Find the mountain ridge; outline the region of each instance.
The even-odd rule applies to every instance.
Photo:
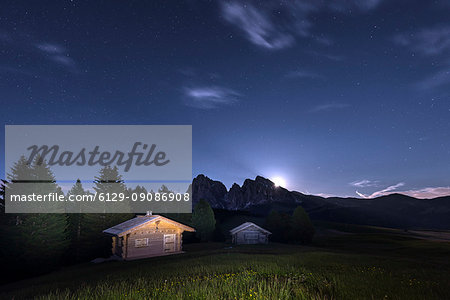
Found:
[[[248,211],[254,214],[266,215],[273,209],[289,213],[296,207],[300,205],[307,211],[312,219],[356,224],[403,228],[450,229],[450,196],[440,197],[429,199],[420,199],[397,193],[369,199],[333,197],[324,197],[304,194],[296,191],[290,191],[282,187],[278,187],[270,180],[261,176],[256,176],[255,180],[245,179],[241,187],[235,182],[228,191],[223,183],[200,174],[192,182],[193,205],[203,198],[208,201],[213,208],[235,211]]]

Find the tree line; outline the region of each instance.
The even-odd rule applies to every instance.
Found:
[[[305,210],[300,206],[298,206],[291,215],[272,210],[266,219],[265,224],[268,230],[272,232],[271,240],[278,242],[285,242],[305,244],[311,243],[315,232],[314,226]]]
[[[4,270],[3,274],[8,274],[7,282],[48,272],[58,267],[91,260],[98,257],[109,257],[111,253],[111,238],[101,231],[134,217],[133,213],[60,213],[56,214],[40,213],[5,213],[5,186],[12,191],[23,188],[23,180],[39,180],[39,193],[43,194],[56,192],[64,194],[58,185],[49,165],[38,157],[30,164],[22,157],[13,167],[6,181],[2,180],[0,186],[0,261]],[[273,233],[270,240],[280,242],[294,242],[307,243],[311,241],[314,230],[307,214],[302,208],[298,207],[291,216],[282,214],[274,211],[269,214],[264,225]],[[185,242],[208,241],[225,241],[226,238],[222,231],[222,224],[217,223],[214,211],[205,199],[201,199],[194,208],[192,214],[164,214],[165,216],[196,228],[196,233],[186,232],[184,238]],[[116,167],[112,168],[108,166],[101,169],[98,176],[94,177],[93,188],[97,193],[115,192],[120,193],[147,193],[145,187],[137,186],[133,189],[127,188]],[[87,195],[91,192],[83,188],[82,181],[78,180],[64,196],[75,195]],[[158,189],[158,193],[171,192],[165,185]]]
[[[272,210],[266,218],[261,225],[272,233],[269,237],[270,241],[275,242],[286,243],[307,244],[311,243],[315,232],[314,226],[305,210],[300,205],[293,211],[292,215]],[[201,241],[212,241],[223,242],[229,240],[229,236],[223,232],[226,229],[231,229],[229,224],[222,224],[227,222],[227,217],[223,218],[219,218],[220,222],[216,220],[216,216],[214,211],[206,200],[201,199],[195,207],[192,214],[192,225],[196,230],[196,238]],[[240,212],[234,212],[235,216]]]
[[[71,213],[5,213],[5,187],[11,195],[15,192],[46,194],[53,193],[64,194],[47,163],[38,157],[30,163],[22,156],[14,165],[7,176],[7,180],[2,180],[0,187],[0,260],[9,280],[13,280],[47,272],[59,266],[88,261],[97,257],[108,257],[111,253],[111,238],[103,234],[102,231],[135,216],[131,213]],[[100,170],[99,175],[93,179],[93,189],[98,193],[130,193],[146,191],[143,187],[138,186],[134,189],[127,188],[117,168],[106,166]],[[87,195],[92,193],[84,188],[81,181],[77,180],[73,187],[64,195]],[[26,185],[26,181],[38,181],[38,184]],[[74,207],[69,205],[66,209],[73,211]],[[159,191],[168,190],[164,185]]]

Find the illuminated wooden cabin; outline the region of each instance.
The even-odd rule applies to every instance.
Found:
[[[182,253],[182,233],[185,231],[194,232],[195,229],[175,221],[162,216],[147,213],[147,215],[139,216],[107,229],[102,232],[112,237],[112,254],[118,256],[125,260],[130,260],[171,254]]]

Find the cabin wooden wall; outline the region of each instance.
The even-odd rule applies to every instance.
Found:
[[[257,229],[257,228],[250,227],[238,232],[233,235],[233,242],[237,244],[264,244],[268,243],[268,234],[264,232]]]
[[[179,252],[182,250],[182,230],[170,223],[162,221],[160,221],[157,225],[156,222],[148,224],[130,232],[130,233],[123,237],[122,256],[125,259],[141,258]],[[164,234],[175,234],[175,238],[173,251],[166,251],[164,247]],[[136,247],[136,239],[148,238],[148,246]]]

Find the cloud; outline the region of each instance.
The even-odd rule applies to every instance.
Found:
[[[315,195],[325,198],[337,197],[339,197],[333,194],[323,193],[319,193]]]
[[[324,104],[318,105],[314,107],[309,110],[310,113],[316,113],[320,112],[329,111],[333,110],[346,108],[350,106],[350,105],[343,103],[327,103],[329,104]]]
[[[374,198],[386,195],[392,194],[393,190],[396,193],[405,195],[421,199],[429,199],[433,198],[446,196],[450,196],[450,187],[428,187],[420,189],[416,189],[400,191],[396,189],[404,185],[404,183],[399,183],[388,187],[382,190],[374,192],[370,195],[366,195],[361,193],[357,191],[355,192],[361,197],[367,199]]]
[[[298,71],[293,71],[286,74],[286,77],[289,78],[296,78],[313,79],[321,79],[325,78],[323,76],[316,73],[302,70],[296,70]]]
[[[317,37],[312,34],[313,23],[311,17],[312,13],[322,11],[328,11],[346,13],[350,10],[363,13],[375,8],[383,1],[381,0],[335,0],[331,1],[303,0],[278,2],[274,1],[261,1],[256,7],[252,1],[221,1],[221,13],[224,19],[232,25],[237,27],[250,42],[257,46],[271,50],[276,50],[286,48],[293,45],[297,38],[313,38],[316,42],[330,46],[333,42],[331,38],[321,36]]]
[[[0,30],[0,41],[4,43],[7,46],[13,49],[15,53],[21,53],[22,56],[30,56],[35,62],[39,57],[43,57],[51,61],[55,64],[63,67],[67,70],[74,72],[76,72],[76,61],[70,57],[66,48],[56,43],[50,43],[36,40],[31,35],[20,33],[16,33],[12,35]],[[16,67],[12,66],[4,67],[1,71],[5,72],[6,71],[13,73],[33,76],[37,75],[32,72],[25,70],[22,65]]]
[[[342,61],[346,58],[342,56],[325,53],[323,53],[311,50],[309,50],[305,52],[309,54],[311,54],[310,55],[327,58],[327,59],[338,62],[338,61]]]
[[[348,184],[352,185],[350,186],[359,187],[373,187],[378,185],[378,181],[374,181],[363,179],[365,180],[354,181]]]
[[[374,9],[377,7],[381,4],[382,0],[333,0],[329,1],[329,7],[334,10],[343,12],[351,9],[355,9],[364,12]]]
[[[25,70],[21,68],[16,67],[4,66],[0,66],[0,73],[11,73],[16,74],[29,76],[33,76],[34,78],[34,74],[32,72]]]
[[[189,87],[184,89],[185,100],[187,105],[190,106],[202,109],[210,109],[217,108],[221,106],[229,105],[238,101],[240,97],[239,93],[233,90],[226,88],[218,86],[200,86],[198,87]]]
[[[228,3],[223,3],[222,10],[225,20],[239,27],[244,33],[249,41],[258,46],[269,49],[279,49],[287,47],[293,43],[294,39],[292,35],[285,32],[276,27],[274,23],[262,12],[258,10],[249,4],[245,5],[235,2]]]
[[[45,53],[50,54],[62,54],[66,52],[65,48],[62,47],[62,46],[55,44],[46,43],[42,43],[36,45],[37,48]]]
[[[396,190],[398,188],[405,185],[405,183],[401,182],[400,183],[393,185],[381,190],[375,192],[369,195],[366,195],[361,193],[357,191],[356,192],[359,196],[366,199],[378,197],[386,195],[391,194],[391,192]]]
[[[39,43],[34,46],[41,52],[41,53],[54,62],[58,64],[63,66],[72,68],[75,67],[75,61],[71,58],[69,56],[66,49],[62,46],[58,44],[50,43]]]
[[[188,67],[184,67],[186,68],[181,68],[177,71],[184,76],[189,77],[195,77],[197,75],[197,71],[195,69]]]
[[[450,26],[447,25],[443,26],[439,26],[431,28],[425,28],[420,30],[416,32],[412,32],[399,34],[394,37],[394,42],[401,46],[407,47],[424,55],[438,55],[450,52]]]
[[[43,56],[48,59],[61,66],[75,70],[76,63],[69,55],[67,49],[59,44],[55,43],[41,42],[43,41],[38,42],[29,35],[18,33],[16,35],[12,36],[7,33],[0,31],[0,41],[2,41],[9,46],[13,48],[15,52],[22,52],[27,55],[39,56]]]
[[[68,67],[72,67],[75,66],[75,61],[71,58],[65,55],[57,55],[50,58],[55,62],[59,64],[64,65]]]
[[[424,188],[415,190],[402,191],[398,193],[407,195],[412,197],[424,199],[428,199],[433,198],[445,196],[450,196],[450,187],[426,187],[428,188]]]
[[[330,46],[334,44],[334,42],[331,38],[322,36],[318,36],[320,37],[315,37],[316,42],[325,46]]]
[[[450,25],[441,25],[433,27],[420,29],[418,31],[399,34],[394,37],[394,42],[399,45],[408,48],[412,51],[414,51],[424,56],[438,57],[445,62],[447,60],[448,65],[450,62]],[[442,69],[416,83],[415,86],[420,90],[428,90],[433,89],[450,84],[450,69]]]
[[[353,0],[352,2],[356,4],[362,10],[369,10],[374,9],[381,4],[382,0]]]
[[[422,90],[427,90],[437,88],[441,86],[448,85],[446,86],[450,85],[450,69],[448,70],[444,70],[437,72],[434,74],[424,79],[416,84],[417,87]]]
[[[359,197],[367,199],[365,198],[369,198],[369,196],[367,196],[357,191],[356,192],[356,193]]]

